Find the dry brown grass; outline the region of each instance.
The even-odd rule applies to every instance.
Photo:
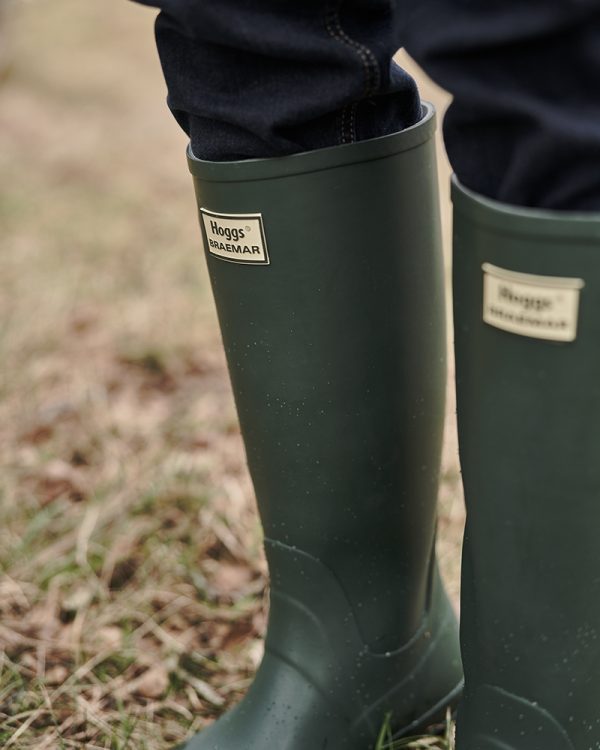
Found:
[[[191,188],[183,156],[185,142],[163,105],[164,89],[152,39],[152,12],[121,0],[34,0],[12,5],[12,71],[0,89],[0,243],[0,348],[2,359],[0,386],[0,743],[7,748],[129,748],[155,750],[169,747],[206,723],[243,693],[259,660],[264,623],[265,570],[249,481],[200,254]],[[454,447],[450,439],[443,486],[442,557],[456,594],[458,546],[462,519]]]

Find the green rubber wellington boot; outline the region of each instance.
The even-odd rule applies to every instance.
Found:
[[[439,236],[433,110],[418,125],[399,133],[369,141],[282,158],[223,163],[204,162],[190,157],[208,266],[250,470],[258,500],[271,579],[270,611],[264,658],[248,694],[238,706],[184,746],[189,750],[369,750],[388,711],[396,733],[415,732],[444,714],[460,692],[462,679],[455,617],[440,583],[434,553],[437,490],[444,411],[445,359],[444,288]]]
[[[455,214],[454,271],[455,336],[460,454],[467,506],[467,523],[463,558],[461,643],[465,672],[465,692],[457,719],[457,750],[598,750],[600,746],[600,363],[600,216],[516,208],[477,196],[454,182],[453,192]]]

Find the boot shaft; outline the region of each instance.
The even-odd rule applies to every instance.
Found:
[[[266,538],[300,549],[329,566],[351,598],[366,641],[379,652],[396,649],[419,628],[432,569],[421,561],[432,557],[444,408],[446,367],[443,278],[432,113],[416,128],[373,141],[276,160],[215,164],[189,159],[198,197],[208,265],[251,473]],[[235,254],[225,263],[216,244],[260,246],[260,252]]]

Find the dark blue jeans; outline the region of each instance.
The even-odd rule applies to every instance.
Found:
[[[600,210],[600,0],[301,0],[138,0],[161,9],[156,28],[158,46],[169,92],[168,103],[178,121],[190,136],[194,153],[202,159],[223,160],[278,156],[392,133],[417,122],[421,113],[418,89],[410,76],[391,61],[396,50],[403,45],[432,78],[454,95],[444,123],[445,144],[453,168],[465,186],[513,204],[561,209]]]

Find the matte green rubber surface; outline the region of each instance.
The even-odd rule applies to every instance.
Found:
[[[187,750],[369,750],[388,711],[398,732],[408,732],[438,717],[459,693],[462,679],[455,619],[439,581],[434,556],[436,502],[444,412],[445,362],[444,296],[439,234],[432,110],[417,127],[386,138],[280,159],[217,164],[190,159],[199,206],[206,255],[249,465],[259,504],[271,577],[271,605],[265,656],[252,687],[240,705],[186,745]],[[225,260],[212,254],[220,242],[238,247]],[[268,255],[269,264],[247,262]]]
[[[458,714],[457,750],[597,750],[600,746],[600,398],[600,216],[536,211],[505,206],[470,193],[455,182],[454,296],[459,435],[461,461],[467,507],[467,524],[463,562],[461,638],[466,679],[465,694]],[[522,278],[498,288],[501,310],[544,321],[543,315],[553,315],[570,292],[555,278],[581,281],[576,339],[569,342],[550,341],[501,330],[483,321],[483,263],[514,272],[552,278],[536,290],[523,293]]]

